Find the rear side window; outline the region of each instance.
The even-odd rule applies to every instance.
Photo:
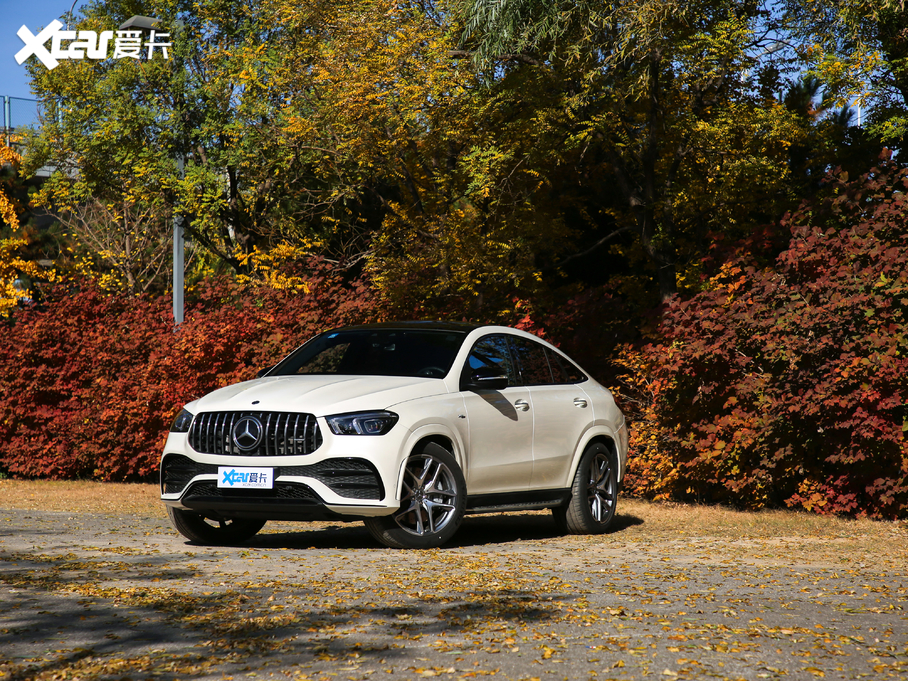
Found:
[[[545,348],[553,374],[555,383],[562,384],[575,384],[583,382],[587,380],[587,376],[577,367],[571,362],[557,353]]]
[[[510,337],[522,380],[524,385],[545,385],[553,383],[553,378],[546,355],[546,348],[540,344],[529,339],[518,337]]]

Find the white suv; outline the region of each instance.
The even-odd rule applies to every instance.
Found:
[[[550,508],[563,532],[605,533],[614,518],[618,487],[625,472],[628,438],[624,418],[608,390],[589,377],[558,349],[526,332],[505,327],[435,322],[405,322],[348,327],[321,333],[254,380],[219,389],[185,406],[171,428],[161,461],[161,493],[174,527],[188,539],[205,544],[235,544],[251,538],[268,520],[362,519],[377,541],[396,548],[431,548],[453,537],[465,514]]]

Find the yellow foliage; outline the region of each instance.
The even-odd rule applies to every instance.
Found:
[[[259,282],[270,288],[280,290],[295,290],[305,293],[310,293],[309,283],[301,276],[292,275],[285,273],[287,264],[310,256],[318,246],[318,242],[304,240],[298,244],[282,243],[264,252],[257,247],[251,253],[240,256],[242,264],[251,269],[251,274],[237,276],[240,283]]]
[[[18,212],[19,208],[6,194],[2,187],[0,187],[0,218],[15,231],[19,228]],[[15,151],[4,145],[0,145],[0,165],[10,164],[14,169],[18,169],[21,162],[21,156]]]
[[[630,423],[629,465],[628,492],[632,494],[645,491],[647,495],[658,500],[670,499],[671,491],[683,473],[667,453],[664,445],[667,434],[658,417],[658,400],[663,387],[651,377],[652,360],[645,352],[626,344],[619,349],[613,362],[624,369],[625,373],[620,378],[622,383],[613,391]],[[641,480],[640,490],[635,487],[635,480]]]
[[[282,130],[287,146],[318,153],[319,161],[314,170],[332,190],[323,197],[324,205],[340,206],[348,195],[357,200],[358,189],[337,181],[337,177],[372,178],[394,188],[383,203],[384,217],[366,257],[367,267],[385,299],[411,309],[415,306],[461,315],[470,313],[450,303],[475,302],[493,315],[511,305],[512,292],[530,295],[542,285],[536,255],[564,247],[568,232],[559,218],[544,214],[529,199],[547,183],[526,162],[527,149],[538,122],[526,121],[520,130],[503,130],[494,143],[484,128],[495,113],[495,102],[485,94],[470,60],[451,59],[450,52],[457,49],[456,37],[428,14],[396,0],[343,0],[320,6],[318,20],[332,25],[330,41],[300,36],[306,47],[287,56],[300,62],[286,71],[288,92]],[[314,7],[273,0],[279,6],[282,26],[307,25]],[[317,101],[319,108],[304,107],[306,115],[299,114],[300,102]]]
[[[28,239],[21,237],[15,237],[7,239],[0,239],[0,316],[7,316],[11,310],[15,308],[18,302],[26,297],[26,293],[15,286],[16,280],[24,277],[49,281],[55,281],[57,276],[54,270],[43,270],[35,262],[24,259],[19,251],[28,245]]]

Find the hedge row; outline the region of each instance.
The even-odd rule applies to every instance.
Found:
[[[663,311],[654,343],[620,346],[609,369],[602,352],[626,331],[620,298],[595,289],[558,308],[557,315],[530,315],[519,305],[514,309],[518,325],[563,343],[581,364],[609,382],[616,364],[624,379],[618,395],[631,418],[632,448],[625,491],[650,498],[723,502],[753,508],[788,505],[816,512],[889,518],[908,517],[908,172],[885,165],[857,181],[836,180],[827,187],[828,199],[803,207],[781,224],[787,246],[766,266],[768,250],[749,244],[744,256],[727,259],[698,296],[676,300]],[[210,282],[196,294],[181,328],[174,333],[168,300],[108,297],[87,281],[76,289],[57,289],[43,308],[20,311],[7,326],[0,356],[0,471],[19,477],[132,480],[153,478],[167,427],[181,405],[217,387],[248,378],[323,328],[376,320],[379,305],[366,281],[345,282],[322,263],[312,262],[308,271],[309,292],[239,288],[225,281]]]
[[[177,411],[185,403],[217,387],[253,377],[259,368],[267,366],[319,331],[329,327],[373,320],[376,307],[370,288],[361,280],[345,283],[320,261],[311,263],[308,292],[244,289],[221,280],[204,284],[187,307],[186,320],[175,333],[169,300],[105,296],[90,282],[51,291],[43,308],[20,311],[6,326],[0,354],[0,470],[17,477],[88,478],[103,480],[140,480],[154,477],[166,432]]]
[[[771,267],[757,268],[751,256],[726,263],[705,291],[688,300],[676,300],[663,315],[660,341],[638,350],[626,349],[621,358],[638,412],[634,435],[635,455],[628,484],[630,491],[648,497],[728,502],[749,507],[789,505],[817,512],[891,518],[908,516],[908,199],[908,174],[884,165],[858,181],[835,180],[828,188],[828,199],[804,207],[782,223],[790,232],[790,243]]]

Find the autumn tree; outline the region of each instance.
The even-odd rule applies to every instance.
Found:
[[[769,3],[753,2],[652,0],[614,3],[466,0],[459,6],[465,22],[461,51],[488,68],[495,88],[507,87],[517,73],[531,71],[560,91],[559,102],[545,113],[569,163],[569,173],[601,200],[592,211],[611,216],[611,225],[598,233],[603,244],[620,232],[630,232],[652,268],[663,300],[672,295],[705,251],[712,231],[741,235],[770,218],[792,199],[788,150],[806,135],[806,125],[777,100],[787,69],[774,48],[779,39]]]
[[[34,279],[44,279],[53,280],[55,276],[54,271],[43,271],[28,252],[31,240],[22,225],[20,217],[25,209],[24,201],[17,196],[17,179],[22,157],[15,151],[4,145],[0,145],[0,215],[0,285],[0,317],[5,317],[19,304],[31,298],[25,286],[26,281]]]
[[[823,83],[827,97],[839,105],[859,107],[871,133],[892,148],[903,151],[908,130],[908,11],[903,0],[785,0],[784,4],[784,25],[794,48],[810,72]]]
[[[250,89],[279,88],[284,99],[262,133],[301,158],[315,158],[307,205],[333,227],[333,239],[342,236],[355,246],[350,255],[363,259],[387,301],[404,315],[429,314],[435,316],[506,315],[513,306],[512,295],[529,296],[540,289],[538,254],[557,249],[565,233],[555,212],[527,198],[549,181],[525,159],[533,144],[533,124],[525,120],[519,132],[502,130],[501,102],[480,87],[480,76],[469,62],[451,57],[457,42],[442,3],[377,1],[369,2],[338,2],[322,5],[272,2],[276,22],[283,28],[273,47],[285,57],[280,71],[268,71],[265,64],[251,66],[247,74]]]
[[[158,42],[170,43],[166,53],[159,47],[150,57],[144,47],[140,58],[115,58],[112,48],[104,60],[64,60],[53,71],[36,62],[30,64],[34,88],[43,103],[44,117],[38,133],[29,140],[27,163],[33,169],[43,165],[57,168],[36,200],[71,217],[70,223],[100,262],[107,262],[111,270],[133,272],[124,279],[130,289],[156,272],[174,215],[182,217],[190,240],[205,249],[215,270],[222,265],[241,272],[251,252],[309,232],[308,166],[313,160],[281,146],[281,139],[267,136],[284,94],[280,87],[259,88],[250,78],[254,65],[265,81],[284,61],[272,38],[279,30],[268,2],[193,3],[186,0],[156,0],[141,7],[127,0],[97,0],[86,6],[74,29],[108,31],[138,12],[160,18]]]
[[[816,512],[903,518],[908,514],[908,413],[904,398],[908,390],[908,340],[903,332],[908,312],[908,223],[905,219],[908,171],[887,160],[858,179],[830,175],[824,192],[781,220],[789,241],[777,258],[763,267],[751,254],[727,262],[696,297],[673,300],[663,319],[662,340],[621,358],[631,375],[632,394],[644,407],[634,429],[638,456],[629,485],[640,494],[654,497],[730,503],[754,508],[784,504]]]

